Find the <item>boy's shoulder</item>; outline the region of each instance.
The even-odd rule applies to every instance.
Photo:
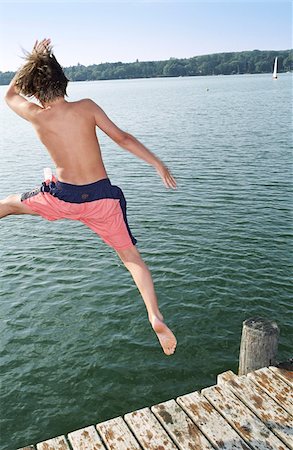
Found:
[[[95,104],[95,102],[90,98],[81,98],[83,99],[78,100],[79,103],[88,104]]]
[[[89,109],[93,109],[92,110],[98,106],[92,99],[88,98],[82,98],[84,99],[80,99],[74,102],[71,102],[69,103],[73,103],[78,106]]]

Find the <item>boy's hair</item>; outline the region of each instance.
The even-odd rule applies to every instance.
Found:
[[[20,93],[29,97],[35,96],[39,101],[44,102],[52,101],[59,97],[67,96],[66,89],[69,80],[67,78],[64,73],[62,68],[56,59],[52,52],[52,48],[48,47],[43,53],[33,50],[32,53],[26,52],[25,58],[27,62],[19,69],[16,75],[15,84]]]

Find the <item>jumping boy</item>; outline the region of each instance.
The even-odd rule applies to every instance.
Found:
[[[132,276],[140,292],[146,307],[150,323],[157,336],[165,354],[170,355],[176,350],[176,338],[165,323],[159,308],[151,274],[135,245],[136,241],[129,228],[126,215],[126,201],[121,189],[111,184],[104,165],[96,132],[96,125],[120,146],[153,166],[161,177],[166,187],[176,188],[176,182],[169,170],[159,159],[132,135],[118,128],[94,101],[87,99],[71,102],[65,100],[68,80],[52,52],[50,39],[44,39],[40,42],[36,41],[32,52],[26,56],[26,62],[19,70],[11,82],[5,96],[8,106],[20,116],[31,123],[41,141],[48,151],[56,167],[56,175],[45,180],[39,188],[22,194],[10,195],[0,202],[0,218],[13,214],[23,214],[38,215],[48,220],[67,219],[78,220],[84,223],[96,233],[110,246],[115,250]],[[24,96],[35,97],[41,106],[27,100]]]

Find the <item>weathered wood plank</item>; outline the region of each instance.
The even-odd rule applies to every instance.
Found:
[[[237,379],[238,377],[230,370],[228,371],[227,371],[217,375],[217,384],[220,385],[224,384],[229,381],[235,378]]]
[[[269,366],[269,369],[272,371],[282,379],[290,386],[293,387],[293,372],[283,369],[278,368],[273,366]]]
[[[213,450],[212,446],[189,417],[176,402],[175,400],[170,400],[153,406],[152,405],[151,410],[155,415],[171,437],[180,450]]]
[[[177,450],[177,448],[168,435],[160,423],[155,417],[152,413],[149,408],[145,408],[129,413],[124,416],[126,422],[136,437],[141,446],[146,450]]]
[[[252,411],[248,408],[227,388],[219,386],[214,386],[203,390],[202,393],[225,419],[254,450],[286,450],[287,448],[263,423]]]
[[[293,392],[292,388],[272,371],[267,368],[263,368],[247,375],[254,383],[256,383],[269,395],[278,403],[291,414],[293,413]]]
[[[101,440],[93,425],[85,428],[72,432],[68,434],[68,438],[73,450],[105,450],[105,446],[103,445]]]
[[[37,444],[37,450],[70,450],[70,448],[66,440],[65,436],[59,436],[42,442]]]
[[[17,449],[18,450],[33,450],[35,447],[32,445],[31,445]]]
[[[228,373],[226,386],[234,392],[236,396],[258,416],[264,423],[271,430],[291,449],[293,449],[292,440],[292,430],[293,424],[292,417],[266,393],[259,386],[255,384],[246,377],[235,377],[231,380],[231,374]],[[221,375],[221,383],[225,382],[225,373]]]
[[[131,432],[124,421],[122,417],[117,417],[95,425],[102,438],[108,450],[141,450],[140,446]]]
[[[194,392],[186,395],[181,396],[176,399],[179,405],[183,408],[193,421],[212,444],[214,447],[227,450],[249,450],[250,448],[240,436],[225,420],[202,395],[197,392]]]

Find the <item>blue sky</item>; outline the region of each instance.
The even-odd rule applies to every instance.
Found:
[[[102,62],[169,59],[171,57],[188,57],[211,53],[259,49],[271,49],[275,50],[292,48],[292,7],[290,1],[244,1],[234,0],[229,2],[215,1],[171,1],[135,1],[131,2],[119,1],[114,2],[86,1],[51,1],[50,3],[40,0],[32,2],[0,0],[0,71],[15,70],[22,64],[22,47],[30,51],[35,40],[50,37],[54,45],[54,50],[57,58],[63,66],[75,65],[79,62],[85,65]]]

